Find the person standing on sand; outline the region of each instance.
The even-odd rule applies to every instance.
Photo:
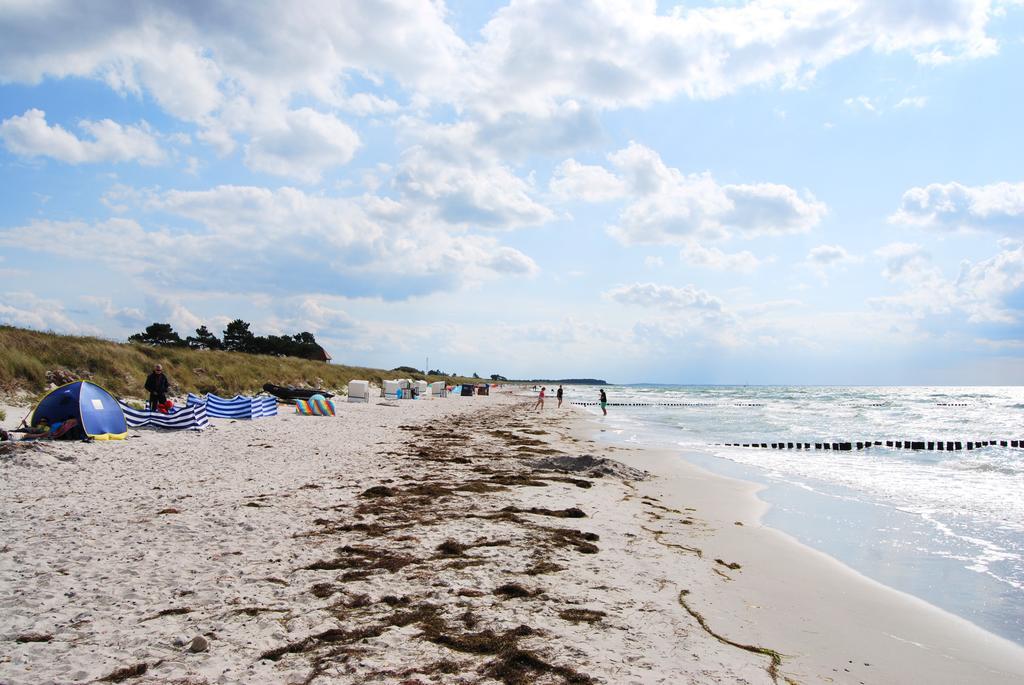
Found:
[[[166,402],[169,388],[169,382],[167,378],[163,373],[162,365],[156,364],[153,369],[152,373],[148,376],[145,382],[145,388],[150,394],[149,399],[150,411],[157,412],[159,404]]]
[[[563,389],[561,385],[557,388],[556,398],[557,396],[557,408],[561,407],[563,399]]]
[[[601,389],[599,399],[600,405],[604,415],[607,416],[607,398],[605,390]]]
[[[534,410],[543,410],[544,405],[545,393],[546,387],[542,387],[540,391],[536,402],[534,406]]]

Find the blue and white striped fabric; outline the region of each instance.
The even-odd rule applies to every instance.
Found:
[[[187,429],[200,430],[209,425],[205,404],[180,407],[168,414],[135,409],[121,401],[121,406],[128,426],[134,428],[148,426],[176,430],[183,430]]]
[[[237,395],[233,398],[223,398],[211,393],[204,398],[190,393],[187,398],[188,406],[205,405],[207,416],[211,418],[254,419],[277,415],[277,403],[276,398],[269,396],[258,396],[252,397]]]

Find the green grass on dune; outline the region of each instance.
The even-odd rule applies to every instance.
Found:
[[[114,342],[98,338],[62,335],[0,325],[0,390],[7,392],[25,391],[38,394],[49,387],[48,372],[64,370],[76,377],[97,383],[116,396],[144,397],[144,382],[153,365],[160,362],[171,381],[173,393],[215,393],[220,395],[251,394],[261,391],[264,383],[318,387],[334,392],[343,390],[352,379],[368,380],[380,386],[383,379],[413,377],[430,381],[447,379],[439,376],[412,375],[385,370],[325,363],[286,357],[277,357],[230,352],[149,346]]]

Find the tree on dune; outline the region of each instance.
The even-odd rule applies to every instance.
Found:
[[[256,338],[250,330],[250,324],[240,319],[236,319],[229,323],[223,332],[223,348],[228,351],[247,352],[254,353],[258,352]]]
[[[131,335],[128,339],[131,342],[136,342],[156,346],[173,346],[180,347],[186,344],[174,330],[170,323],[154,323],[146,327],[145,331]]]
[[[187,336],[186,342],[191,349],[209,349],[214,350],[221,349],[223,345],[221,341],[207,329],[205,324],[196,329],[196,336]]]

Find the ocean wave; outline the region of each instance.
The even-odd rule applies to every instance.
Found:
[[[998,463],[971,463],[955,462],[948,465],[952,468],[961,471],[975,471],[985,473],[995,473],[1012,476],[1024,475],[1024,467]]]

